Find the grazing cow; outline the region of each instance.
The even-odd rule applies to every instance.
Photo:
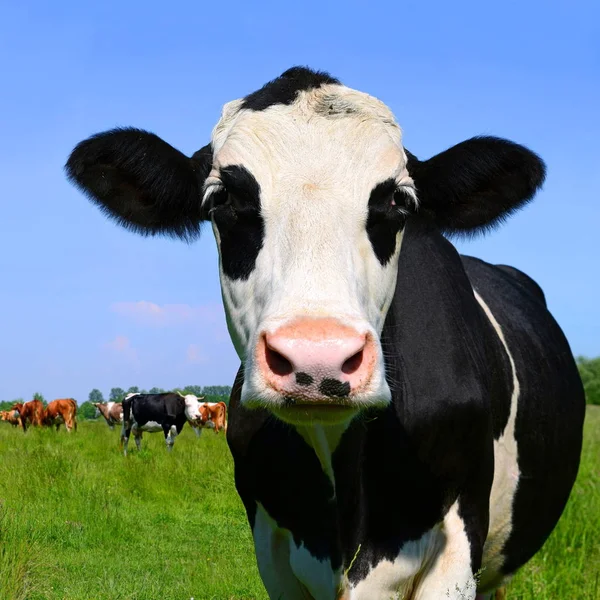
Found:
[[[230,402],[228,441],[235,463],[235,480],[252,529],[259,569],[270,598],[344,600],[475,598],[477,594],[492,594],[540,549],[562,514],[578,471],[585,406],[582,384],[567,340],[547,308],[539,286],[519,270],[460,255],[443,233],[471,235],[498,225],[532,198],[546,176],[543,161],[527,148],[493,136],[471,138],[425,161],[403,148],[401,132],[391,111],[380,101],[346,87],[326,74],[295,67],[250,95],[226,105],[209,144],[189,158],[153,134],[138,129],[114,129],[79,143],[67,162],[67,174],[110,218],[136,232],[194,238],[203,221],[210,221],[217,241],[221,284],[229,330],[241,363]]]
[[[54,425],[56,426],[56,431],[59,431],[60,425],[64,423],[67,430],[69,433],[72,429],[77,430],[77,422],[76,418],[77,406],[75,399],[58,399],[49,403],[45,410],[43,420],[43,424],[50,427]]]
[[[138,450],[141,450],[141,441],[143,432],[163,432],[168,450],[171,451],[176,437],[181,431],[186,421],[195,422],[200,419],[198,398],[193,395],[183,395],[171,392],[156,394],[128,394],[123,401],[123,423],[121,437],[125,456],[127,454],[128,442],[132,429]]]
[[[94,405],[99,411],[105,419],[110,429],[114,430],[115,424],[123,422],[123,412],[122,403],[110,401],[106,403],[94,403]]]
[[[227,407],[224,401],[215,403],[204,402],[199,406],[200,420],[202,427],[206,427],[213,428],[216,434],[222,429],[227,433]]]
[[[13,427],[18,426],[22,426],[18,411],[13,410],[9,410],[7,411],[0,411],[0,420],[10,423]]]
[[[25,433],[29,422],[32,426],[41,426],[43,421],[44,413],[44,407],[42,402],[38,400],[32,400],[25,403],[15,403],[11,409],[18,412],[21,423],[21,427]]]

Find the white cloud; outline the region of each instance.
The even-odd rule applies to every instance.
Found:
[[[212,304],[193,306],[186,304],[168,304],[160,305],[144,300],[134,302],[114,302],[110,307],[112,311],[124,317],[130,318],[141,324],[155,326],[164,326],[197,323],[218,325],[224,322],[223,307],[219,304]]]
[[[208,356],[206,355],[200,345],[196,344],[189,344],[186,353],[187,363],[192,364],[200,364],[207,363],[209,360]]]
[[[140,361],[136,349],[132,347],[130,339],[128,337],[121,335],[117,335],[113,340],[105,344],[104,347],[120,358],[125,360],[139,367]]]

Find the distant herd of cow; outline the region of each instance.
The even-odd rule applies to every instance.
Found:
[[[125,456],[130,435],[133,430],[137,449],[141,448],[142,432],[163,432],[168,450],[172,449],[176,437],[182,430],[187,421],[199,438],[203,428],[211,428],[217,433],[222,430],[227,431],[227,408],[224,402],[203,402],[204,396],[184,395],[176,392],[154,394],[130,393],[122,402],[94,403],[112,431],[117,423],[122,423],[121,440]],[[77,405],[74,399],[59,399],[51,402],[45,408],[41,401],[33,400],[23,403],[16,403],[7,411],[0,411],[0,419],[20,428],[25,432],[28,426],[55,426],[57,431],[63,423],[68,431],[77,430]]]

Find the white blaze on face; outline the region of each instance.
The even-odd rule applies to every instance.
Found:
[[[199,410],[200,404],[198,398],[194,395],[189,394],[184,396],[185,408],[185,412],[187,420],[191,421],[195,421],[200,418],[200,414]]]
[[[374,250],[366,229],[369,199],[373,189],[382,182],[392,180],[414,198],[413,184],[406,169],[406,157],[401,144],[401,132],[388,108],[375,98],[339,85],[327,85],[300,94],[292,105],[274,105],[262,111],[240,110],[241,100],[225,105],[222,118],[213,131],[214,164],[206,185],[206,202],[219,184],[220,169],[229,166],[242,166],[255,178],[260,188],[260,209],[264,227],[262,246],[248,279],[231,279],[224,270],[221,256],[221,283],[228,324],[235,347],[247,370],[241,401],[259,399],[272,405],[283,402],[281,396],[266,384],[256,365],[255,349],[262,334],[271,333],[299,318],[334,318],[357,333],[378,340],[394,292],[402,232],[396,235],[395,252],[383,266]],[[356,404],[388,403],[391,394],[385,381],[381,348],[376,341],[376,367],[368,385],[353,399]],[[220,246],[220,234],[213,221],[213,230]]]

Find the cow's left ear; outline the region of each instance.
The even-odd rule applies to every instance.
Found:
[[[98,205],[103,212],[123,226],[143,235],[166,234],[191,240],[198,235],[203,214],[202,207],[203,184],[212,166],[212,152],[209,144],[189,158],[154,134],[139,129],[125,128],[112,130],[92,136],[78,144],[70,155],[65,167],[68,178],[84,192]]]
[[[545,165],[537,155],[521,145],[495,137],[475,137],[459,144],[425,161],[420,161],[407,150],[409,176],[415,181],[419,203],[419,212],[434,221],[440,229],[448,233],[471,234],[490,228],[501,222],[529,201],[544,181],[545,175]]]

